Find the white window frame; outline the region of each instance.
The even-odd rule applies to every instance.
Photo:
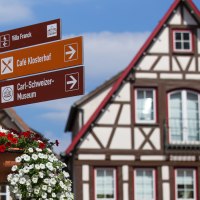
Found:
[[[193,141],[189,141],[188,138],[188,133],[187,128],[188,130],[188,125],[187,108],[187,92],[193,93],[194,94],[198,96],[198,100],[199,104],[198,103],[199,111],[199,120],[200,118],[200,94],[197,92],[196,92],[189,90],[184,89],[182,90],[176,90],[172,92],[168,93],[168,114],[169,120],[171,115],[170,108],[170,96],[175,93],[180,92],[181,94],[182,106],[182,110],[181,110],[183,114],[182,113],[183,122],[183,126],[187,129],[183,129],[183,140],[179,141],[173,141],[171,137],[170,128],[169,129],[169,141],[170,143],[177,142],[181,144],[181,143],[185,144],[186,143],[193,143],[195,142]],[[200,143],[199,139],[198,141],[195,141],[196,144],[200,144]],[[169,121],[168,122],[169,124]]]
[[[178,168],[176,169],[175,170],[175,200],[197,200],[197,182],[196,177],[197,173],[196,169],[187,168],[187,169],[182,168]],[[194,198],[187,199],[183,198],[178,198],[178,194],[177,183],[177,171],[179,170],[192,170],[193,172],[193,177],[194,183],[193,181],[194,191]]]
[[[0,185],[2,186],[6,186],[6,192],[4,193],[0,192],[0,198],[2,196],[6,196],[6,200],[10,200],[10,196],[9,187],[8,185]]]
[[[189,30],[173,30],[173,51],[176,52],[192,52],[193,50],[193,35],[191,31]],[[184,32],[185,33],[188,33],[189,35],[189,39],[190,49],[184,49],[183,47],[180,49],[176,49],[176,41],[177,43],[176,36],[175,37],[176,33],[181,33],[181,37],[183,37]],[[184,41],[183,39],[179,40],[181,41],[177,41],[180,42],[183,46]]]
[[[116,178],[116,169],[114,168],[108,168],[99,167],[95,168],[95,174],[94,172],[95,176],[94,178],[95,180],[95,200],[117,200],[117,189],[116,185],[117,187]],[[114,176],[114,198],[100,198],[102,199],[98,198],[97,197],[97,181],[96,183],[97,179],[97,171],[98,169],[105,170],[113,170]]]
[[[134,191],[138,190],[137,189],[136,180],[137,175],[136,177],[136,171],[139,170],[151,170],[153,174],[153,199],[147,199],[149,200],[156,200],[156,170],[153,168],[135,168],[134,171]],[[137,199],[136,194],[136,192],[134,192],[134,200],[139,200],[141,199]],[[145,200],[146,200],[146,199],[142,199]]]
[[[135,96],[134,94],[135,98],[135,122],[141,124],[155,124],[157,121],[157,112],[156,97],[156,89],[152,88],[135,88]],[[142,120],[137,118],[137,104],[138,106],[137,98],[138,94],[137,92],[139,91],[152,91],[153,93],[153,113],[154,111],[153,116],[153,120]]]

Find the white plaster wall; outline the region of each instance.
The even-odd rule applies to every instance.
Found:
[[[153,45],[150,50],[150,53],[169,53],[169,28],[165,28],[162,32],[158,37],[159,38],[155,38],[155,41]]]
[[[136,78],[139,79],[156,79],[158,77],[156,73],[140,73],[136,72],[135,75]]]
[[[114,160],[123,161],[121,160],[125,161],[126,159],[126,161],[135,160],[135,156],[133,155],[111,155],[111,160]]]
[[[100,146],[99,145],[94,138],[90,132],[84,139],[82,143],[81,143],[79,148],[82,149],[100,149]]]
[[[159,156],[147,155],[149,156],[145,155],[147,156],[142,156],[139,158],[143,161],[162,161],[166,160],[166,156]]]
[[[120,115],[118,124],[123,125],[130,125],[131,123],[131,106],[126,104],[125,106],[124,104]]]
[[[87,165],[83,165],[82,168],[82,180],[85,181],[89,181],[89,166]]]
[[[184,23],[183,21],[184,25],[197,25],[196,21],[194,19],[191,14],[191,12],[190,14],[186,8],[183,9],[184,17]]]
[[[181,24],[181,16],[180,7],[179,7],[172,17],[169,22],[170,25],[177,25]]]
[[[181,71],[179,65],[178,65],[176,60],[173,56],[172,59],[172,70],[176,72],[179,71]]]
[[[125,166],[122,166],[122,177],[123,181],[128,181],[129,179],[129,167],[127,165],[123,165]]]
[[[108,106],[108,108],[106,108],[104,112],[101,116],[97,123],[100,124],[114,124],[115,121],[119,110],[120,105],[118,104],[110,104],[112,105]]]
[[[170,200],[170,184],[168,183],[163,183],[163,200]]]
[[[186,74],[185,77],[187,80],[200,80],[200,74]]]
[[[162,168],[162,180],[169,180],[169,167],[167,166],[162,166],[161,170]]]
[[[160,150],[161,146],[160,141],[160,129],[158,128],[156,128],[152,134],[150,138],[150,139],[152,143],[156,148],[158,150]]]
[[[116,101],[129,101],[130,103],[130,83],[126,83],[122,86],[121,90],[119,90],[118,94],[117,94],[115,99],[113,100]]]
[[[192,72],[196,70],[196,67],[195,58],[193,58],[191,63],[188,69],[189,72]]]
[[[181,74],[175,74],[165,73],[161,73],[160,75],[160,79],[183,79],[183,75]]]
[[[105,160],[106,157],[105,154],[79,154],[78,156],[78,160]]]
[[[129,189],[128,185],[129,187],[128,183],[123,183],[123,200],[129,200],[129,190],[127,189]]]
[[[110,91],[111,87],[109,87],[109,88],[98,95],[81,107],[84,111],[84,124],[86,123],[93,113],[97,108],[102,101],[108,93]]]
[[[112,130],[112,128],[106,127],[94,127],[93,130],[95,134],[100,141],[104,147],[106,147],[108,143]]]
[[[117,128],[114,134],[110,147],[110,149],[131,149],[131,129],[129,128]]]
[[[170,70],[169,63],[169,56],[163,56],[156,65],[154,69],[154,71],[169,71]]]
[[[89,184],[85,183],[83,185],[83,200],[89,200],[90,199],[89,196]]]
[[[191,56],[177,56],[177,58],[180,64],[183,71],[185,71],[188,64],[191,58]]]
[[[142,70],[149,71],[153,64],[156,60],[158,57],[159,56],[150,56],[146,55],[139,64],[136,68],[138,70]]]
[[[142,149],[145,150],[153,150],[151,145],[149,143],[145,143],[145,144]]]
[[[144,141],[145,138],[144,137],[139,129],[140,128],[135,127],[134,130],[134,146],[136,150],[139,149],[139,148]]]

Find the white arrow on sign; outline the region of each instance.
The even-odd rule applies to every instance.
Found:
[[[71,51],[68,51],[64,54],[68,55],[71,54],[69,58],[70,59],[73,57],[76,52],[76,50],[71,46],[69,46],[70,50]]]
[[[69,81],[67,81],[67,85],[68,85],[72,84],[70,88],[71,89],[76,85],[77,81],[71,74],[70,76],[71,80]]]

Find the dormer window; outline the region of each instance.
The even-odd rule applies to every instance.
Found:
[[[192,36],[192,32],[188,30],[173,30],[173,51],[176,52],[191,52],[193,51]]]

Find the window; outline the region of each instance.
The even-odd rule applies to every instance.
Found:
[[[97,168],[95,171],[95,200],[116,200],[116,170],[112,168]]]
[[[196,171],[193,169],[176,169],[175,172],[175,176],[176,196],[175,200],[196,200],[196,186],[195,188],[196,182]]]
[[[136,89],[135,91],[136,101],[135,99],[136,105],[136,123],[155,123],[156,121],[156,113],[155,96],[155,90],[153,89]]]
[[[153,169],[135,169],[134,176],[134,193],[135,197],[134,200],[154,200],[156,199],[155,184],[155,170]]]
[[[169,126],[170,142],[176,141],[189,142],[200,141],[200,135],[199,130],[200,132],[199,121],[200,120],[199,113],[199,94],[195,92],[187,90],[179,90],[181,91],[176,91],[169,94]]]
[[[9,188],[8,190],[9,187],[5,185],[0,185],[0,200],[9,200],[10,199]]]
[[[192,35],[191,31],[183,30],[174,30],[173,33],[173,50],[176,52],[192,52],[193,49],[192,44]]]

